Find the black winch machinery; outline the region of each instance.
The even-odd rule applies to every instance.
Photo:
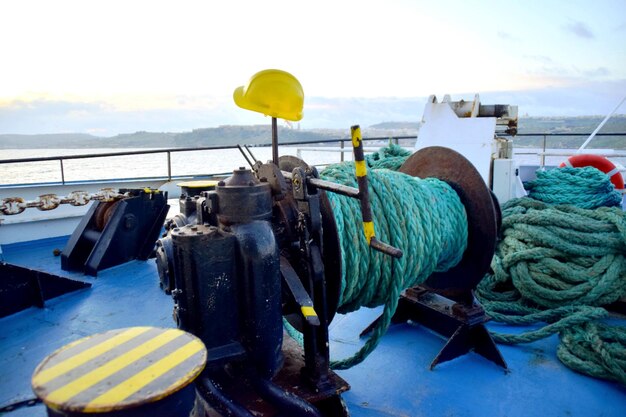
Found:
[[[180,199],[180,213],[165,223],[166,232],[156,245],[156,260],[161,286],[174,300],[173,316],[178,328],[194,335],[206,346],[206,365],[202,373],[194,363],[195,397],[193,412],[190,404],[168,408],[168,415],[225,416],[341,417],[349,415],[340,394],[349,389],[348,383],[330,369],[328,327],[337,311],[340,300],[342,265],[338,231],[327,191],[359,199],[365,235],[370,247],[392,257],[412,256],[376,239],[369,202],[366,171],[360,129],[352,127],[358,189],[321,180],[316,168],[293,156],[278,156],[277,118],[296,121],[302,119],[303,95],[301,84],[290,74],[276,69],[256,73],[247,85],[234,91],[235,102],[241,107],[272,116],[272,161],[262,163],[240,148],[252,168],[239,167],[230,177],[202,188],[185,187]],[[411,175],[437,177],[449,183],[458,194],[467,212],[469,228],[468,247],[460,264],[446,273],[432,275],[424,285],[403,291],[393,323],[412,320],[433,328],[450,338],[431,366],[473,350],[504,367],[505,363],[484,327],[486,318],[472,291],[489,267],[497,236],[499,208],[496,201],[473,166],[456,152],[443,148],[429,148],[412,155],[399,170]],[[137,407],[125,414],[118,407],[112,415],[155,415],[153,408]],[[284,335],[285,322],[303,334],[303,345]],[[121,332],[157,332],[136,328]],[[57,409],[52,415],[85,415],[80,413],[60,413]],[[100,337],[119,338],[118,332]]]
[[[198,336],[208,348],[207,368],[196,384],[208,415],[244,416],[257,415],[303,416],[348,416],[340,395],[349,385],[329,368],[329,343],[328,326],[337,310],[341,283],[341,255],[336,225],[326,191],[360,199],[365,233],[371,248],[395,257],[402,257],[401,251],[376,239],[368,200],[366,171],[359,128],[353,126],[353,141],[359,189],[320,180],[316,168],[293,156],[278,156],[276,117],[299,120],[303,97],[300,85],[290,74],[269,69],[255,75],[244,89],[235,91],[235,101],[242,107],[272,116],[273,160],[265,163],[256,160],[248,148],[242,152],[253,169],[241,167],[210,190],[191,195],[183,193],[180,200],[181,213],[166,223],[167,235],[157,242],[157,262],[162,288],[175,299],[174,318],[179,328]],[[503,366],[507,367],[482,324],[486,321],[482,308],[475,302],[472,291],[488,267],[494,249],[497,230],[497,203],[474,168],[460,154],[440,148],[419,152],[402,167],[408,174],[438,176],[452,184],[466,207],[470,224],[470,243],[460,266],[444,275],[430,279],[425,287],[406,291],[402,296],[394,322],[413,320],[427,324],[451,338],[431,366],[473,350]],[[303,333],[303,347],[283,335],[283,319]],[[276,94],[277,89],[290,87],[290,97],[297,96],[292,107],[285,104],[285,94]],[[251,95],[264,91],[264,106],[253,100]]]

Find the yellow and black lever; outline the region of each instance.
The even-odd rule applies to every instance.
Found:
[[[314,326],[319,326],[320,322],[319,318],[314,308],[312,299],[303,286],[296,272],[285,257],[281,256],[280,259],[280,268],[281,274],[288,287],[290,292],[294,298],[296,304],[300,307],[300,311],[305,320],[310,324]]]
[[[356,176],[359,190],[358,197],[360,202],[363,224],[363,229],[365,237],[370,247],[381,252],[389,255],[393,257],[400,258],[403,254],[402,250],[378,240],[375,236],[375,231],[369,197],[367,173],[367,166],[365,161],[360,127],[356,125],[351,127],[351,138],[354,152]]]
[[[307,183],[320,189],[358,199],[360,203],[363,222],[363,228],[365,236],[369,246],[373,249],[393,257],[398,258],[402,257],[403,253],[400,249],[385,243],[379,240],[375,237],[375,231],[369,199],[369,195],[367,175],[367,169],[364,156],[360,127],[357,125],[351,127],[352,142],[355,158],[355,165],[358,188],[356,188],[312,177],[306,179]],[[281,171],[282,175],[289,180],[293,180],[293,174],[285,171]]]

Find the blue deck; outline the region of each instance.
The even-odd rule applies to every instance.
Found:
[[[509,366],[509,373],[473,353],[443,364],[430,371],[429,364],[443,346],[444,340],[439,336],[419,326],[406,324],[392,327],[373,354],[363,363],[349,370],[337,372],[353,387],[343,396],[353,417],[386,416],[524,416],[620,416],[626,416],[626,389],[618,385],[578,374],[562,365],[555,355],[558,340],[556,336],[531,344],[516,346],[499,345],[501,352]],[[0,406],[33,397],[30,387],[30,377],[37,364],[49,353],[73,340],[110,329],[139,325],[173,327],[171,298],[159,289],[155,263],[136,261],[100,272],[97,279],[60,270],[60,258],[52,255],[53,248],[63,248],[67,238],[55,238],[30,243],[3,246],[5,261],[93,283],[92,288],[50,300],[43,309],[31,308],[0,320]],[[378,310],[363,309],[346,316],[337,316],[331,325],[331,358],[340,359],[352,353],[364,342],[358,338],[359,332],[377,316]],[[25,416],[46,416],[45,406],[37,405],[7,413],[10,417]],[[489,329],[514,333],[521,329],[490,323]]]

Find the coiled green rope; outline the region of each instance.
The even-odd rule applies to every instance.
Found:
[[[368,168],[375,169],[389,169],[395,171],[399,170],[401,166],[411,154],[411,152],[395,144],[391,143],[388,146],[384,147],[373,153],[365,157]]]
[[[492,262],[493,274],[487,275],[479,285],[477,294],[491,317],[496,321],[524,325],[540,322],[549,323],[542,328],[518,335],[493,334],[496,340],[503,343],[526,343],[558,333],[562,339],[556,354],[564,364],[580,372],[597,377],[616,380],[626,385],[626,328],[606,325],[597,321],[608,316],[608,312],[599,306],[613,302],[626,293],[626,273],[624,262],[626,251],[626,222],[624,213],[616,208],[584,209],[618,205],[621,198],[609,185],[607,175],[588,169],[558,169],[539,173],[536,181],[526,184],[533,198],[514,199],[503,206],[503,239]],[[387,297],[381,292],[361,305],[378,305],[377,301],[384,301],[385,306],[382,319],[365,346],[351,358],[331,363],[334,369],[346,369],[362,361],[375,347],[387,328],[397,306],[398,295],[403,289],[420,283],[437,269],[426,268],[415,281],[405,282],[397,266],[387,259],[383,269],[397,278],[382,280],[386,283],[377,287],[375,277],[362,280],[346,271],[369,271],[371,259],[360,264],[358,254],[352,253],[352,247],[375,256],[382,256],[369,251],[360,235],[360,214],[356,202],[346,213],[335,217],[342,226],[342,293],[341,312],[357,309],[361,302],[360,293],[367,300],[372,288],[388,289]],[[365,158],[369,167],[397,170],[409,154],[391,146]],[[354,186],[353,167],[347,163],[340,167],[334,166],[324,171],[323,177]],[[410,250],[389,238],[390,226],[384,219],[376,218],[378,234],[382,239],[400,247],[419,263],[421,251]],[[378,207],[390,204],[397,208],[398,200],[385,195],[385,188],[376,189],[369,183],[375,213],[383,213]],[[347,202],[334,203],[334,207],[349,207],[350,199],[337,196]],[[571,203],[579,206],[553,206],[537,200],[553,203]],[[404,213],[421,212],[415,207],[405,206]],[[428,231],[422,230],[411,234],[417,238]],[[453,266],[455,261],[451,260],[450,265],[441,265],[441,270]],[[412,216],[404,216],[399,221],[410,221]],[[407,265],[400,265],[405,274]]]
[[[557,354],[564,364],[582,373],[626,383],[626,328],[606,325],[598,321],[609,316],[603,306],[611,303],[626,295],[626,215],[620,208],[603,206],[620,204],[613,198],[596,191],[609,189],[608,195],[614,191],[607,176],[591,173],[590,169],[563,168],[539,173],[536,181],[530,183],[531,195],[544,201],[528,198],[512,200],[503,205],[503,237],[497,248],[492,264],[493,273],[486,276],[478,286],[477,294],[489,316],[500,322],[523,325],[540,322],[549,323],[540,329],[516,335],[493,334],[496,341],[510,344],[531,342],[559,332],[561,339]],[[572,205],[553,205],[546,202],[565,201],[569,194]],[[600,208],[587,209],[579,206]]]
[[[381,240],[401,249],[405,254],[402,258],[395,260],[369,248],[363,236],[359,202],[355,199],[331,193],[327,193],[337,225],[341,250],[342,268],[342,280],[339,313],[352,312],[363,306],[372,307],[385,304],[382,317],[364,346],[352,358],[331,362],[333,369],[346,369],[363,361],[376,346],[386,331],[395,312],[401,291],[425,281],[432,273],[449,269],[460,261],[467,244],[467,222],[465,210],[458,196],[447,183],[434,179],[424,180],[386,169],[381,169],[368,172],[370,196],[377,236]],[[348,163],[327,168],[320,176],[325,179],[351,186],[356,186],[353,163]]]
[[[604,206],[608,207],[617,206],[621,203],[622,197],[604,173],[593,167],[586,167],[582,168],[563,168],[537,172],[537,178],[524,184],[531,198],[552,204],[568,204],[587,209],[593,209]]]
[[[386,331],[395,312],[401,291],[424,282],[433,272],[445,271],[457,264],[461,259],[467,245],[467,218],[464,207],[455,191],[445,182],[434,179],[423,180],[393,171],[398,169],[411,153],[396,145],[391,145],[367,157],[369,190],[377,238],[401,249],[405,253],[402,258],[395,260],[369,248],[363,235],[359,200],[327,192],[337,226],[341,250],[342,274],[339,313],[348,313],[363,306],[372,307],[384,305],[382,316],[363,347],[350,358],[331,362],[332,369],[347,369],[363,361],[375,348]],[[343,163],[327,167],[321,174],[321,178],[353,187],[357,186],[353,163]],[[291,326],[286,326],[288,333],[298,341],[301,337]]]

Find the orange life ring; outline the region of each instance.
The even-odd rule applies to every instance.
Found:
[[[624,179],[618,168],[609,160],[603,156],[591,154],[580,154],[569,157],[565,162],[561,163],[559,167],[572,167],[577,168],[591,166],[596,168],[608,175],[616,189],[620,190],[624,189],[625,185]]]

